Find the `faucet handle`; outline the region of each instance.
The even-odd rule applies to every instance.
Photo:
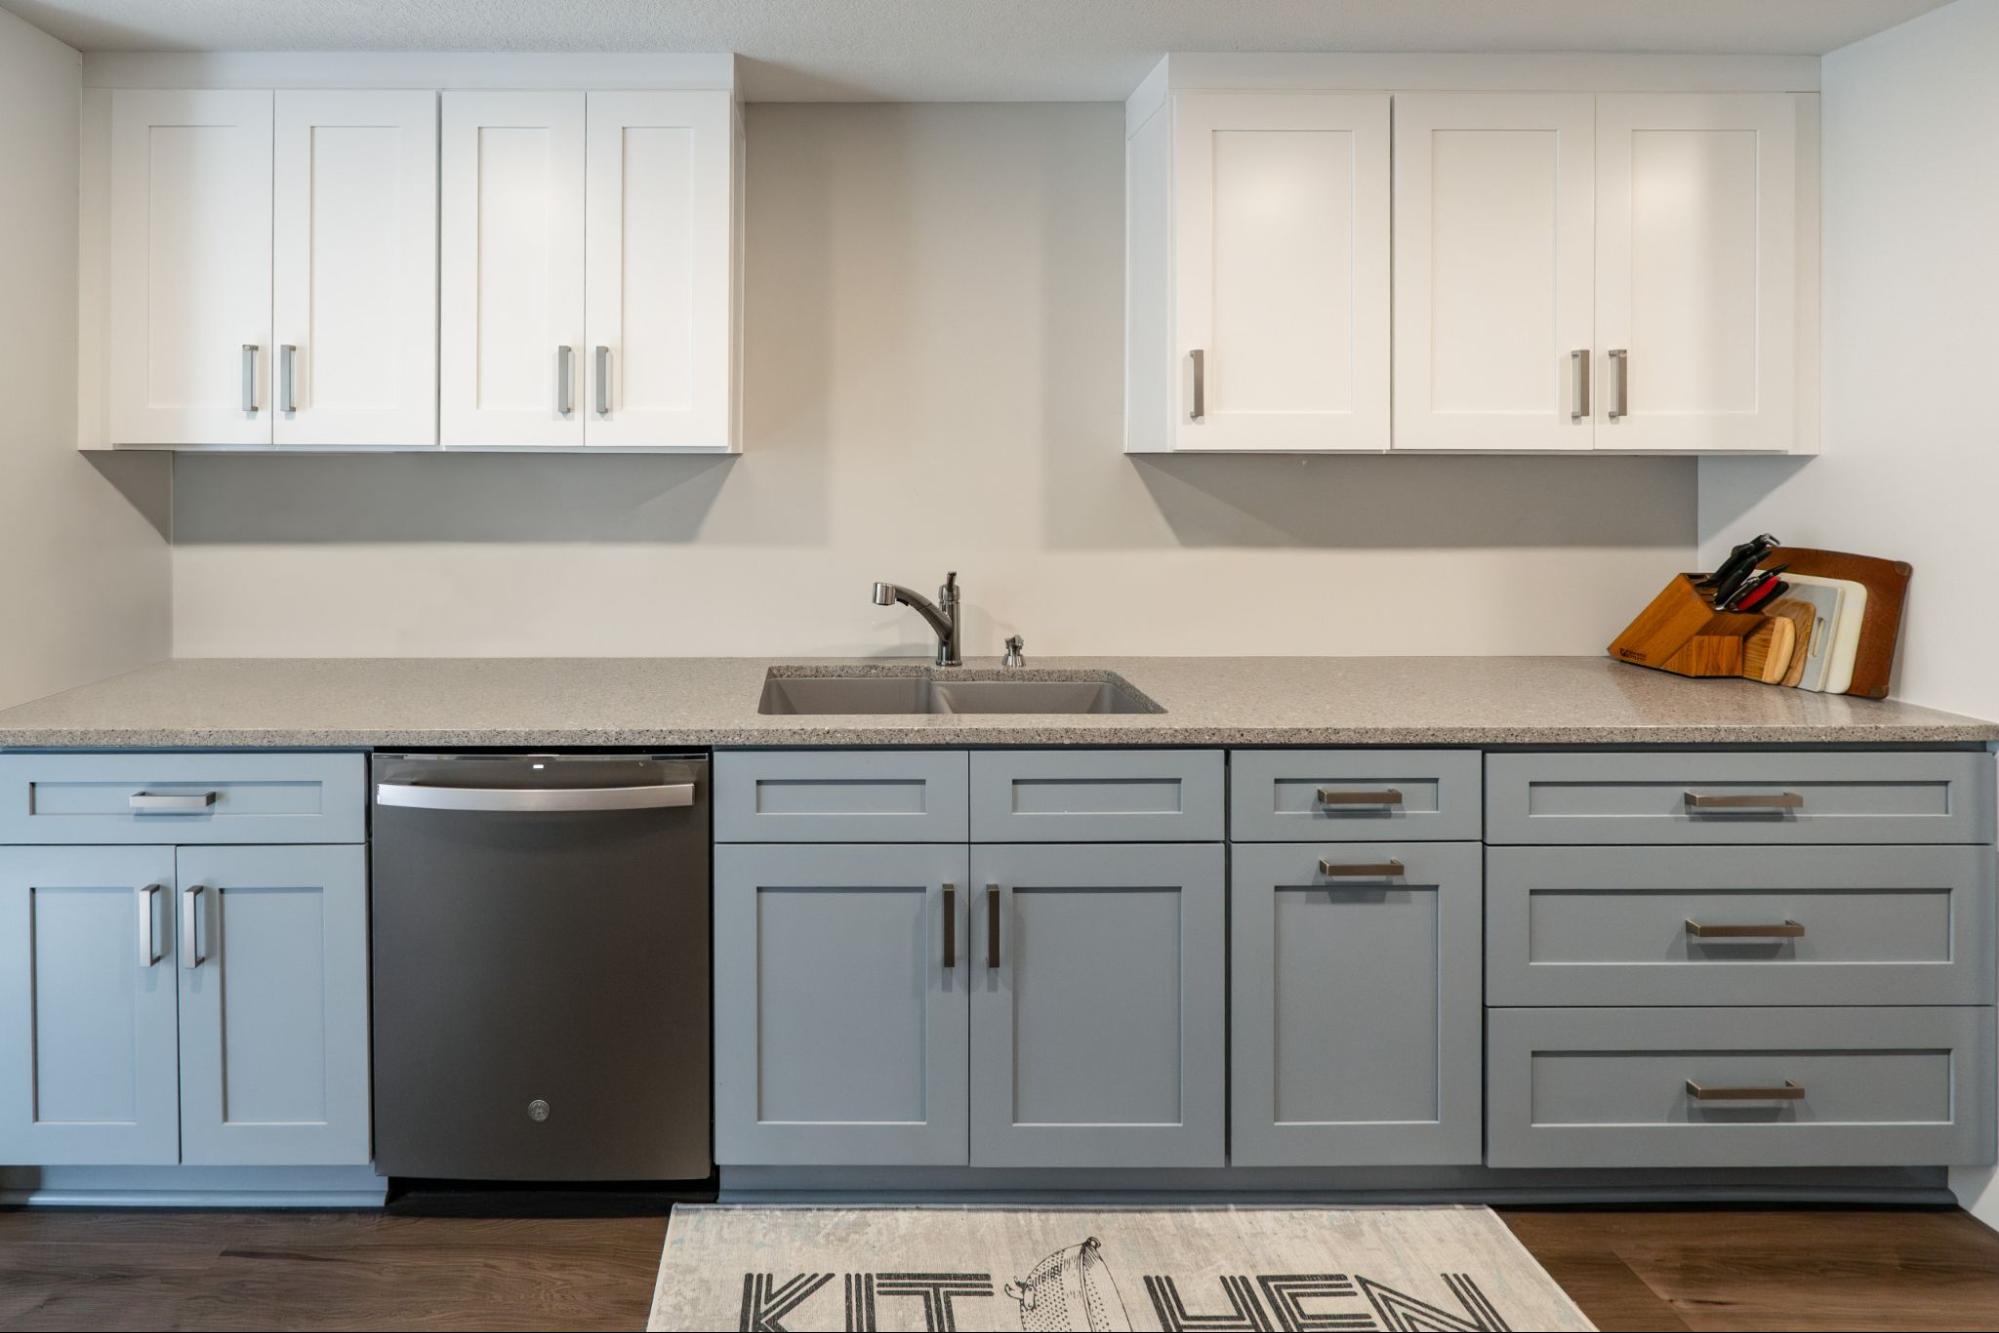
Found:
[[[1024,666],[1025,660],[1022,651],[1024,647],[1024,639],[1016,633],[1005,640],[1006,653],[1003,659],[1003,667],[1015,668]]]

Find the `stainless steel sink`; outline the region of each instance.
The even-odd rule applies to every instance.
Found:
[[[1163,712],[1157,704],[1113,674],[1094,678],[1030,676],[996,679],[971,679],[901,674],[841,676],[768,675],[758,708],[765,715],[996,714],[1138,714]]]

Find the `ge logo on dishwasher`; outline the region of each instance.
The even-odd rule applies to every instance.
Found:
[[[529,1118],[537,1123],[546,1121],[550,1114],[550,1104],[544,1099],[535,1099],[529,1103],[527,1111]]]

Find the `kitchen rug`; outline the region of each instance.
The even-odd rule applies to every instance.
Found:
[[[1286,1208],[852,1208],[697,1205],[673,1209],[648,1326],[649,1330],[1204,1330],[1587,1330],[1593,1327],[1494,1213],[1483,1207],[1360,1209]]]

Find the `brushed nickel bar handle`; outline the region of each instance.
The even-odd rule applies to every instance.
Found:
[[[297,349],[295,345],[280,345],[280,384],[279,409],[286,414],[294,414],[296,410],[294,384],[294,366]]]
[[[955,884],[947,883],[942,887],[943,911],[943,953],[942,966],[949,971],[957,966],[956,893]]]
[[[137,895],[139,914],[138,950],[140,968],[145,969],[156,965],[161,961],[162,953],[156,927],[157,904],[162,885],[152,884],[139,889]]]
[[[183,969],[194,970],[207,960],[201,949],[201,934],[198,923],[198,912],[200,900],[205,886],[196,885],[183,890],[182,896],[181,935],[181,958]]]
[[[1571,414],[1571,422],[1582,422],[1591,416],[1590,350],[1586,349],[1576,349],[1571,352],[1571,356],[1574,379],[1574,404]]]
[[[1318,864],[1318,871],[1324,877],[1396,877],[1406,873],[1405,864],[1395,858],[1377,863],[1336,863],[1321,859]]]
[[[246,413],[254,414],[258,411],[257,396],[257,357],[260,347],[255,344],[242,344],[241,349],[241,408]]]
[[[1684,800],[1687,808],[1697,810],[1770,810],[1801,809],[1805,803],[1802,793],[1789,791],[1766,793],[1737,793],[1709,794],[1685,791]]]
[[[1774,924],[1704,924],[1690,918],[1685,921],[1686,934],[1695,938],[1751,939],[1762,938],[1799,938],[1805,935],[1805,926],[1790,920]]]
[[[1197,348],[1189,352],[1192,371],[1192,403],[1189,413],[1189,420],[1200,423],[1205,417],[1205,350]]]
[[[1001,965],[1000,929],[1001,918],[999,885],[990,882],[986,887],[987,905],[987,957],[986,964],[989,970],[998,970]]]
[[[218,792],[211,790],[198,792],[174,793],[135,792],[128,796],[128,809],[137,814],[163,814],[204,813],[215,804]]]
[[[1322,805],[1400,806],[1404,801],[1401,790],[1390,787],[1370,790],[1338,790],[1326,788],[1317,788],[1316,801]]]
[[[558,413],[564,417],[573,413],[574,363],[574,347],[562,344],[558,349]]]
[[[1787,1080],[1779,1087],[1721,1087],[1704,1085],[1690,1079],[1685,1082],[1686,1096],[1697,1101],[1761,1101],[1766,1100],[1795,1101],[1805,1099],[1805,1088],[1793,1081]]]
[[[1615,393],[1614,404],[1607,413],[1608,419],[1614,422],[1629,414],[1629,358],[1628,349],[1616,348],[1609,350],[1607,354],[1613,364]]]
[[[603,344],[594,348],[595,368],[595,412],[601,416],[608,416],[611,410],[610,401],[610,375],[611,349]]]

